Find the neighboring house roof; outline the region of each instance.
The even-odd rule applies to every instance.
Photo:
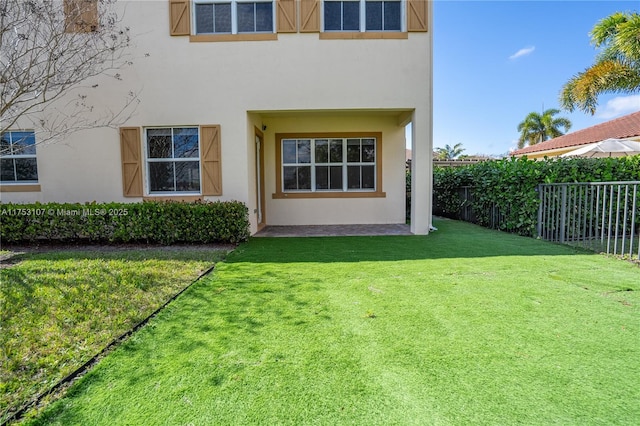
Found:
[[[639,111],[597,125],[580,130],[530,146],[511,152],[510,156],[519,156],[533,154],[537,156],[550,151],[560,154],[578,146],[601,141],[606,139],[613,138],[623,139],[628,138],[640,137],[640,111]]]

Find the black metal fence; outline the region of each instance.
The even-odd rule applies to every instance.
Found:
[[[626,182],[576,183],[539,185],[540,203],[538,215],[538,236],[545,240],[580,246],[591,250],[640,259],[640,181]]]
[[[490,206],[486,215],[488,223],[481,223],[476,212],[478,208],[476,203],[475,190],[474,186],[464,186],[457,189],[458,198],[454,205],[446,205],[440,201],[437,195],[439,188],[434,188],[433,207],[433,215],[442,216],[464,221],[485,226],[492,229],[501,229],[501,224],[503,224],[505,219],[505,215],[496,204]]]
[[[537,236],[545,240],[583,247],[594,251],[640,259],[640,181],[620,182],[544,184],[538,186],[539,204],[537,223]],[[473,187],[462,187],[457,189],[459,199],[443,204],[437,195],[438,187],[434,192],[434,214],[441,215],[474,223],[478,223],[479,214]],[[489,207],[487,212],[481,212],[483,217],[488,218],[488,223],[482,223],[486,227],[510,231],[504,222],[506,215],[495,205]]]

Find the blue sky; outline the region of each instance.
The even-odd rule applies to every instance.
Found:
[[[435,0],[434,5],[434,111],[434,147],[462,143],[466,154],[502,155],[515,148],[518,138],[517,125],[532,111],[541,112],[542,108],[559,108],[558,95],[563,84],[576,73],[582,71],[593,63],[597,51],[590,43],[589,33],[596,22],[616,11],[640,11],[640,2],[615,0],[601,1],[477,1]],[[563,110],[560,115],[569,119],[573,124],[571,131],[582,129],[640,109],[640,94],[625,96],[617,94],[600,97],[598,112],[593,116],[579,112],[569,113]]]

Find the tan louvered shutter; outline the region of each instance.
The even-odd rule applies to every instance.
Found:
[[[141,144],[140,135],[140,128],[136,127],[120,128],[121,158],[122,163],[123,185],[123,196],[128,197],[140,197],[143,195],[142,178]]]
[[[177,36],[190,35],[190,0],[169,0],[170,12],[170,36]]]
[[[297,26],[296,19],[297,15],[296,10],[296,0],[276,0],[277,33],[293,33],[297,32]]]
[[[407,30],[411,32],[426,32],[428,29],[427,25],[428,21],[428,0],[407,0]]]
[[[222,195],[221,168],[221,146],[220,125],[204,125],[200,127],[201,140],[202,184],[202,195]]]
[[[320,32],[320,2],[316,0],[300,0],[300,14],[301,18],[300,27],[300,32]]]
[[[97,31],[99,23],[98,6],[98,0],[64,0],[65,26],[65,32],[69,33],[88,32],[92,32]]]

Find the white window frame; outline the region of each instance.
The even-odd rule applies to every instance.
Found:
[[[364,32],[375,33],[392,32],[390,33],[406,32],[406,0],[399,0],[400,4],[400,23],[401,25],[400,30],[366,30],[366,3],[369,1],[394,1],[392,0],[323,0],[322,3],[321,17],[320,15],[322,32]],[[324,8],[326,2],[342,2],[345,1],[356,1],[360,3],[359,11],[360,11],[360,27],[359,31],[347,30],[325,30],[325,24],[324,20],[325,12]]]
[[[193,35],[212,35],[235,34],[272,34],[276,32],[276,19],[275,0],[193,0],[194,6],[192,9],[192,21]],[[196,31],[197,25],[195,4],[231,4],[231,33],[225,32],[203,33],[197,33]],[[270,3],[272,10],[272,31],[238,32],[237,5],[240,3]]]
[[[283,193],[292,193],[329,192],[334,193],[357,192],[377,192],[378,184],[378,141],[376,136],[338,137],[330,136],[332,137],[312,137],[284,138],[280,141],[281,145],[281,168],[280,172],[282,177],[281,182],[282,188],[280,188]],[[374,152],[374,162],[349,162],[347,156],[348,140],[354,139],[361,140],[368,139],[373,140]],[[325,167],[342,166],[342,189],[316,189],[316,166]],[[284,171],[285,167],[301,167],[310,167],[311,173],[311,189],[285,189]],[[316,141],[329,141],[342,140],[342,155],[343,157],[341,162],[317,162],[315,157]],[[374,173],[374,184],[373,188],[349,188],[348,183],[348,166],[369,166],[373,167]],[[310,141],[310,163],[286,163],[284,158],[285,154],[284,145],[286,141]],[[328,146],[328,154],[330,157],[330,149]]]
[[[4,155],[0,154],[0,159],[9,159],[13,160],[20,159],[36,159],[36,180],[24,180],[4,181],[0,181],[1,185],[16,185],[35,184],[39,183],[39,176],[37,162],[37,152],[33,154],[13,154],[13,153]],[[5,134],[9,134],[10,140],[10,145],[13,146],[13,133],[33,133],[34,142],[33,149],[36,150],[35,131],[30,129],[16,129],[14,130],[7,130],[1,133]],[[15,162],[13,162],[14,167],[13,170],[14,177],[18,178],[16,169]]]
[[[200,126],[194,125],[175,125],[173,126],[149,126],[144,128],[144,152],[146,189],[146,194],[150,196],[175,195],[202,195],[202,178],[203,174],[201,156],[201,133]],[[200,186],[199,191],[151,191],[151,184],[150,163],[173,162],[195,162],[196,160],[198,163]],[[175,158],[173,142],[173,130],[177,128],[193,128],[197,130],[198,134],[198,156],[186,158]],[[148,143],[148,130],[171,129],[172,133],[172,157],[162,158],[149,158]],[[175,175],[174,177],[174,186],[175,184]]]

